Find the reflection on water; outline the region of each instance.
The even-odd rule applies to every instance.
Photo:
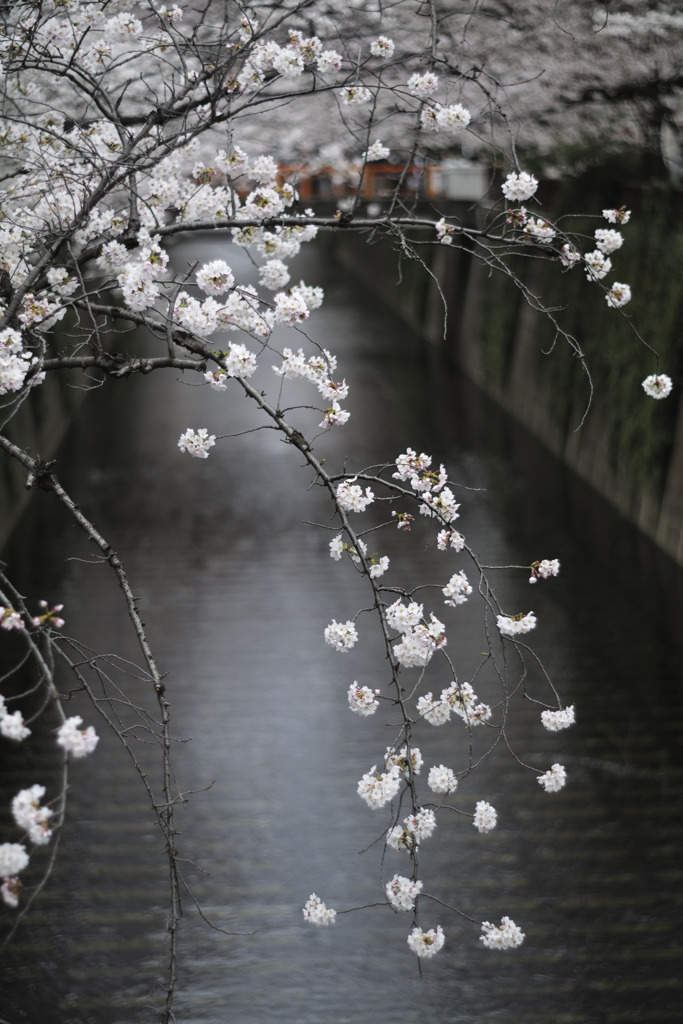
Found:
[[[407,1022],[533,1024],[655,1024],[680,1018],[682,777],[676,744],[681,721],[679,664],[673,640],[647,612],[654,595],[619,584],[581,542],[580,509],[550,498],[568,485],[561,473],[551,489],[549,471],[525,441],[537,473],[520,475],[514,432],[470,386],[420,362],[413,338],[392,317],[309,253],[297,269],[307,281],[325,285],[326,305],[312,318],[311,333],[340,357],[341,371],[352,384],[349,426],[319,441],[320,455],[359,468],[413,447],[445,460],[451,477],[480,492],[461,491],[461,530],[489,564],[518,564],[545,557],[561,558],[563,574],[532,592],[539,619],[537,646],[565,701],[577,705],[577,726],[563,735],[541,734],[535,707],[521,704],[511,739],[535,768],[563,761],[571,781],[551,798],[499,748],[460,788],[461,807],[486,798],[499,809],[499,829],[481,837],[466,818],[441,824],[419,862],[426,889],[480,921],[508,914],[523,926],[528,939],[517,953],[494,955],[480,947],[476,925],[440,914],[448,944],[420,977],[406,942],[406,919],[382,907],[340,917],[325,933],[302,926],[301,907],[312,890],[340,910],[379,899],[380,846],[359,855],[385,824],[356,797],[356,783],[394,737],[381,721],[358,719],[346,711],[346,691],[352,679],[380,687],[386,679],[380,650],[367,630],[357,648],[340,657],[323,645],[322,630],[331,619],[345,620],[364,602],[359,579],[327,556],[328,532],[303,522],[329,523],[329,511],[296,454],[271,431],[251,432],[216,445],[207,463],[178,455],[176,438],[189,425],[225,435],[258,424],[245,399],[204,389],[170,375],[112,385],[93,394],[68,443],[80,500],[125,559],[169,684],[177,739],[176,774],[188,801],[177,817],[186,877],[213,929],[206,927],[187,896],[177,1013],[182,1024],[331,1024]],[[9,1022],[128,1024],[152,1020],[166,903],[162,845],[141,789],[113,738],[105,735],[97,755],[74,768],[68,821],[51,883],[4,955],[2,1018]],[[10,557],[22,568],[24,592],[66,602],[69,629],[98,649],[134,657],[121,604],[107,570],[40,494]],[[394,533],[381,542],[396,583],[447,580],[442,553]],[[57,785],[49,735],[20,750],[6,751],[9,794],[34,781]],[[466,679],[481,661],[482,642],[475,603],[448,612],[451,653]],[[429,731],[421,745],[429,764],[465,765],[469,754],[465,736],[454,728]],[[498,583],[512,606],[530,602],[526,577]],[[201,242],[203,259],[227,255],[217,235]],[[119,675],[115,682],[145,705],[144,685]],[[286,401],[306,403],[311,396],[294,384]],[[385,866],[389,876],[404,866],[393,853]]]

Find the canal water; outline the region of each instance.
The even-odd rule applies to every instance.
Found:
[[[343,656],[323,644],[323,628],[333,619],[345,621],[368,601],[352,566],[329,559],[329,508],[295,451],[265,429],[236,388],[218,394],[170,371],[93,390],[59,457],[72,492],[125,560],[167,683],[174,718],[179,840],[186,882],[176,1009],[178,1024],[618,1024],[680,1022],[683,999],[681,647],[669,613],[675,591],[638,572],[632,537],[611,519],[608,533],[620,536],[620,560],[606,559],[587,541],[594,508],[571,480],[469,384],[426,357],[421,342],[367,292],[351,284],[321,247],[301,256],[294,276],[325,287],[325,304],[309,321],[311,336],[337,354],[351,388],[349,425],[318,439],[318,456],[353,470],[392,459],[408,446],[434,454],[459,484],[460,529],[487,565],[518,565],[556,556],[563,563],[560,577],[530,588],[525,574],[490,574],[505,607],[536,610],[540,623],[532,640],[566,704],[576,704],[577,725],[558,735],[540,729],[536,705],[517,700],[508,740],[526,764],[543,771],[558,760],[568,768],[565,790],[549,796],[501,745],[462,783],[454,803],[468,811],[482,798],[498,808],[499,828],[481,836],[466,817],[445,821],[424,847],[419,869],[427,890],[478,922],[511,916],[527,934],[515,952],[493,953],[481,947],[478,925],[434,906],[423,913],[424,927],[441,922],[447,937],[444,950],[421,970],[406,944],[406,918],[380,906],[342,915],[325,931],[304,925],[300,908],[313,890],[338,911],[380,902],[382,812],[369,810],[356,796],[356,784],[394,737],[380,717],[360,720],[345,707],[349,682],[385,687],[386,673],[379,647],[360,618],[361,643]],[[68,709],[96,725],[103,738],[95,756],[73,765],[67,817],[51,877],[0,957],[0,1020],[5,1024],[140,1024],[157,1020],[168,902],[162,840],[126,754],[77,692]],[[68,635],[89,645],[73,649],[84,662],[97,651],[115,689],[151,715],[155,705],[124,659],[135,659],[120,593],[94,551],[44,494],[39,494],[5,556],[31,600],[64,601]],[[377,549],[392,556],[389,584],[443,583],[467,562],[438,552],[416,528],[412,536],[376,534]],[[39,782],[54,795],[60,779],[51,736],[38,734],[19,749],[3,742],[0,824],[8,835],[7,802],[19,787]],[[462,678],[472,678],[484,651],[480,605],[446,609],[434,598],[431,606],[449,627],[449,650]],[[469,741],[451,724],[419,738],[427,764],[466,765]],[[176,438],[189,426],[239,436],[219,441],[206,462],[179,455]],[[216,235],[177,248],[176,263],[221,257],[240,269],[245,258]],[[154,779],[152,736],[137,725],[133,746]],[[541,673],[530,665],[528,692],[552,704]],[[286,401],[306,405],[311,394],[293,383]],[[390,852],[383,867],[388,878],[406,865]],[[494,680],[482,673],[479,694],[495,699]],[[269,357],[256,380],[272,388]],[[429,686],[437,691],[449,681],[438,668]],[[304,409],[291,415],[308,425],[319,417]],[[6,932],[13,915],[3,910],[0,924]],[[298,345],[295,334],[281,335],[281,344]]]

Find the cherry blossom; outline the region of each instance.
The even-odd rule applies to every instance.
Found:
[[[472,592],[472,587],[469,582],[465,573],[461,571],[452,576],[446,587],[441,589],[446,599],[444,603],[453,607],[464,603]]]
[[[542,725],[548,730],[554,732],[570,727],[575,721],[574,706],[572,705],[559,710],[544,710],[541,714]]]
[[[210,448],[215,445],[216,435],[209,435],[207,428],[201,428],[197,431],[189,427],[186,432],[181,435],[178,442],[178,446],[181,452],[186,452],[194,457],[204,459],[208,458]]]
[[[440,925],[435,929],[431,929],[424,933],[421,928],[417,927],[412,930],[408,938],[408,944],[411,949],[418,957],[427,959],[436,955],[443,947],[445,940],[445,935]]]
[[[358,784],[357,791],[359,796],[373,809],[381,808],[392,800],[399,790],[401,773],[400,768],[395,765],[391,766],[387,772],[381,773],[377,771],[377,766],[373,765],[369,771],[363,775]]]
[[[361,158],[367,162],[383,161],[388,159],[390,155],[390,149],[382,144],[380,140],[375,140],[369,147],[367,151],[363,153]]]
[[[21,880],[17,877],[10,877],[5,879],[0,887],[0,895],[4,903],[15,910],[19,905],[19,897],[23,886]]]
[[[423,763],[423,758],[420,750],[416,747],[412,747],[409,752],[407,746],[403,746],[399,752],[395,752],[392,748],[387,748],[385,759],[385,763],[388,768],[396,767],[406,776],[419,774]]]
[[[628,223],[631,215],[631,211],[626,210],[623,205],[620,209],[604,209],[602,212],[603,217],[610,223]]]
[[[438,76],[431,72],[427,72],[423,74],[416,73],[408,79],[407,86],[408,91],[414,96],[420,99],[427,99],[435,94],[439,86],[439,81]]]
[[[28,834],[30,841],[36,845],[43,845],[48,843],[52,836],[52,830],[48,823],[53,814],[50,808],[40,806],[40,802],[45,794],[45,786],[36,785],[20,791],[12,800],[12,813],[16,824]]]
[[[473,820],[473,825],[481,833],[486,833],[492,830],[497,825],[497,813],[491,804],[485,801],[477,801],[475,808],[475,812]]]
[[[431,767],[428,777],[428,785],[431,790],[437,793],[444,794],[452,793],[456,790],[458,783],[453,771],[443,765]]]
[[[418,714],[433,726],[439,726],[445,724],[450,718],[450,706],[447,701],[434,699],[430,690],[430,692],[420,697],[417,703],[417,710]]]
[[[415,882],[401,875],[395,874],[391,880],[387,883],[385,889],[388,901],[395,910],[407,912],[414,909],[415,901],[422,889],[423,883],[419,881]]]
[[[501,918],[501,924],[497,926],[489,922],[482,922],[482,933],[480,940],[486,948],[494,950],[502,950],[516,948],[521,945],[524,940],[525,936],[521,930],[508,916]]]
[[[536,178],[526,172],[516,173],[512,172],[507,175],[506,181],[502,185],[503,196],[510,201],[522,201],[527,200],[535,194],[538,187],[538,182]]]
[[[21,712],[18,710],[11,714],[7,712],[0,717],[0,734],[6,738],[12,739],[18,741],[22,741],[31,735],[31,730],[26,727]]]
[[[556,792],[563,788],[566,782],[566,772],[563,766],[556,762],[547,772],[537,777],[538,783],[549,793]]]
[[[326,907],[325,903],[314,893],[312,893],[306,903],[303,909],[303,914],[304,918],[307,922],[319,927],[324,927],[334,923],[336,916],[336,910]]]
[[[94,727],[90,726],[84,730],[79,728],[83,720],[79,715],[67,719],[57,731],[57,743],[66,753],[70,753],[76,758],[81,758],[93,753],[100,739],[95,732]]]
[[[0,605],[0,628],[7,631],[14,630],[24,630],[25,624],[18,612],[13,609],[8,607],[4,607]]]
[[[224,293],[234,286],[234,276],[232,271],[225,261],[220,260],[216,260],[204,265],[197,273],[196,277],[197,283],[202,290],[210,295],[218,295]]]
[[[457,531],[453,529],[443,529],[437,536],[437,546],[439,550],[444,551],[450,548],[457,552],[463,550],[465,543],[464,537]]]
[[[561,565],[557,559],[548,560],[544,559],[531,564],[531,576],[529,580],[530,583],[536,583],[539,578],[547,579],[551,576],[558,576]]]
[[[367,686],[360,686],[355,680],[349,688],[348,695],[348,702],[350,710],[359,715],[365,717],[374,714],[379,706],[379,701],[375,698],[380,691],[377,689],[373,691]]]
[[[510,616],[497,615],[497,625],[501,635],[510,637],[528,632],[536,627],[536,618],[533,612],[528,613],[510,617]]]
[[[341,90],[340,96],[343,104],[349,106],[361,105],[370,101],[372,94],[368,88],[361,86],[348,86]]]
[[[7,879],[18,874],[27,867],[29,860],[28,855],[24,846],[17,843],[2,843],[0,846],[0,878]]]
[[[624,240],[622,234],[618,231],[610,229],[597,229],[594,234],[597,249],[606,254],[612,253],[622,247]]]
[[[358,634],[354,623],[350,620],[344,623],[339,623],[334,619],[331,624],[326,627],[324,632],[325,642],[332,646],[340,652],[344,652],[352,648],[358,640]]]
[[[380,35],[370,43],[370,51],[373,56],[380,57],[384,57],[388,59],[393,57],[395,45],[393,40],[384,35]]]
[[[671,392],[673,388],[673,383],[670,377],[664,374],[650,375],[642,382],[642,386],[646,394],[650,397],[657,399],[662,399],[668,396]]]
[[[337,500],[341,508],[345,511],[363,512],[374,500],[374,492],[367,486],[363,492],[362,487],[355,482],[357,478],[355,477],[351,479],[343,481],[338,485],[336,492]]]
[[[611,261],[601,250],[597,249],[584,255],[584,260],[587,269],[586,276],[588,280],[601,280],[611,271],[612,267]]]
[[[629,302],[632,296],[630,285],[618,282],[614,282],[609,291],[605,297],[608,305],[613,308],[617,308],[621,307]]]

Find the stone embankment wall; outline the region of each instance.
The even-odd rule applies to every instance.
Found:
[[[430,350],[445,358],[469,377],[678,565],[683,565],[683,402],[679,396],[683,374],[683,345],[680,340],[683,305],[681,193],[658,184],[628,186],[592,176],[588,182],[575,179],[562,186],[552,182],[540,187],[541,211],[556,220],[578,209],[587,216],[561,221],[569,231],[581,233],[584,252],[594,248],[593,230],[607,226],[600,211],[625,204],[632,212],[631,221],[621,229],[626,242],[612,257],[613,271],[606,280],[630,283],[634,299],[623,311],[608,308],[601,285],[587,281],[581,267],[565,272],[558,261],[537,260],[533,249],[510,264],[533,298],[530,305],[511,281],[462,248],[417,243],[414,250],[420,260],[410,259],[396,242],[383,241],[370,248],[350,233],[335,235],[334,250],[345,268],[363,281],[421,334]],[[664,402],[646,398],[640,383],[654,372],[669,373],[677,387]],[[478,216],[462,204],[450,210],[464,220]],[[536,298],[553,311],[554,322],[533,307]]]

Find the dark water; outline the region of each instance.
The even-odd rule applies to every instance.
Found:
[[[481,837],[466,818],[441,823],[419,859],[426,889],[478,921],[509,915],[527,932],[522,949],[502,955],[482,949],[476,924],[430,908],[423,926],[442,922],[448,944],[420,975],[406,944],[406,918],[381,907],[343,916],[325,932],[303,926],[300,908],[313,890],[338,910],[380,901],[381,844],[359,854],[387,825],[356,797],[356,783],[394,737],[380,719],[357,719],[345,707],[351,680],[380,687],[387,681],[380,650],[367,628],[354,651],[336,655],[321,640],[326,623],[351,617],[366,597],[350,567],[327,557],[329,533],[303,520],[329,525],[329,510],[297,455],[268,430],[219,442],[206,463],[179,455],[176,438],[189,425],[223,435],[259,424],[244,397],[201,389],[173,374],[111,385],[92,394],[67,443],[75,492],[126,561],[168,684],[178,741],[175,758],[179,790],[189,797],[177,813],[185,875],[211,929],[186,895],[176,1014],[181,1024],[394,1024],[575,1024],[657,1024],[682,1018],[683,911],[680,649],[661,612],[671,594],[631,568],[628,534],[621,564],[602,560],[586,543],[588,513],[568,480],[468,385],[418,357],[418,341],[315,251],[295,269],[309,282],[325,285],[326,303],[310,322],[315,339],[336,353],[351,387],[349,426],[320,440],[319,455],[355,468],[394,457],[408,446],[433,453],[463,485],[460,529],[488,564],[529,564],[534,558],[559,557],[562,575],[531,590],[524,577],[494,576],[505,604],[536,609],[540,625],[533,639],[565,702],[577,705],[577,725],[566,733],[548,734],[538,726],[538,708],[518,702],[509,737],[527,763],[544,770],[557,759],[566,765],[570,782],[560,794],[547,795],[501,747],[459,787],[457,804],[470,812],[476,799],[488,799],[499,811],[499,828]],[[62,1024],[136,1024],[157,1019],[167,900],[163,848],[142,788],[114,738],[105,734],[96,755],[74,767],[60,854],[50,882],[3,955],[0,1020]],[[68,631],[98,650],[134,658],[121,599],[106,568],[43,494],[8,552],[30,596],[65,601]],[[437,552],[417,532],[376,541],[393,559],[389,583],[443,582],[466,563]],[[7,800],[23,784],[58,785],[49,735],[17,750],[1,745]],[[471,678],[484,650],[477,602],[452,610],[426,600],[449,626],[449,649],[463,678]],[[453,726],[424,731],[419,741],[427,763],[463,767],[469,755],[466,736]],[[113,682],[145,709],[154,710],[145,686],[112,667]],[[202,259],[227,254],[218,237],[201,241]],[[540,672],[530,671],[529,690],[549,702]],[[386,877],[406,867],[396,854],[387,854]],[[495,698],[495,680],[483,675],[479,695]],[[438,690],[450,680],[437,668],[426,687]],[[291,387],[291,404],[311,399],[305,387]],[[95,721],[78,694],[72,709]],[[147,763],[146,735],[139,731],[139,756]],[[264,387],[274,359],[262,358]],[[178,250],[179,263],[197,252]]]

